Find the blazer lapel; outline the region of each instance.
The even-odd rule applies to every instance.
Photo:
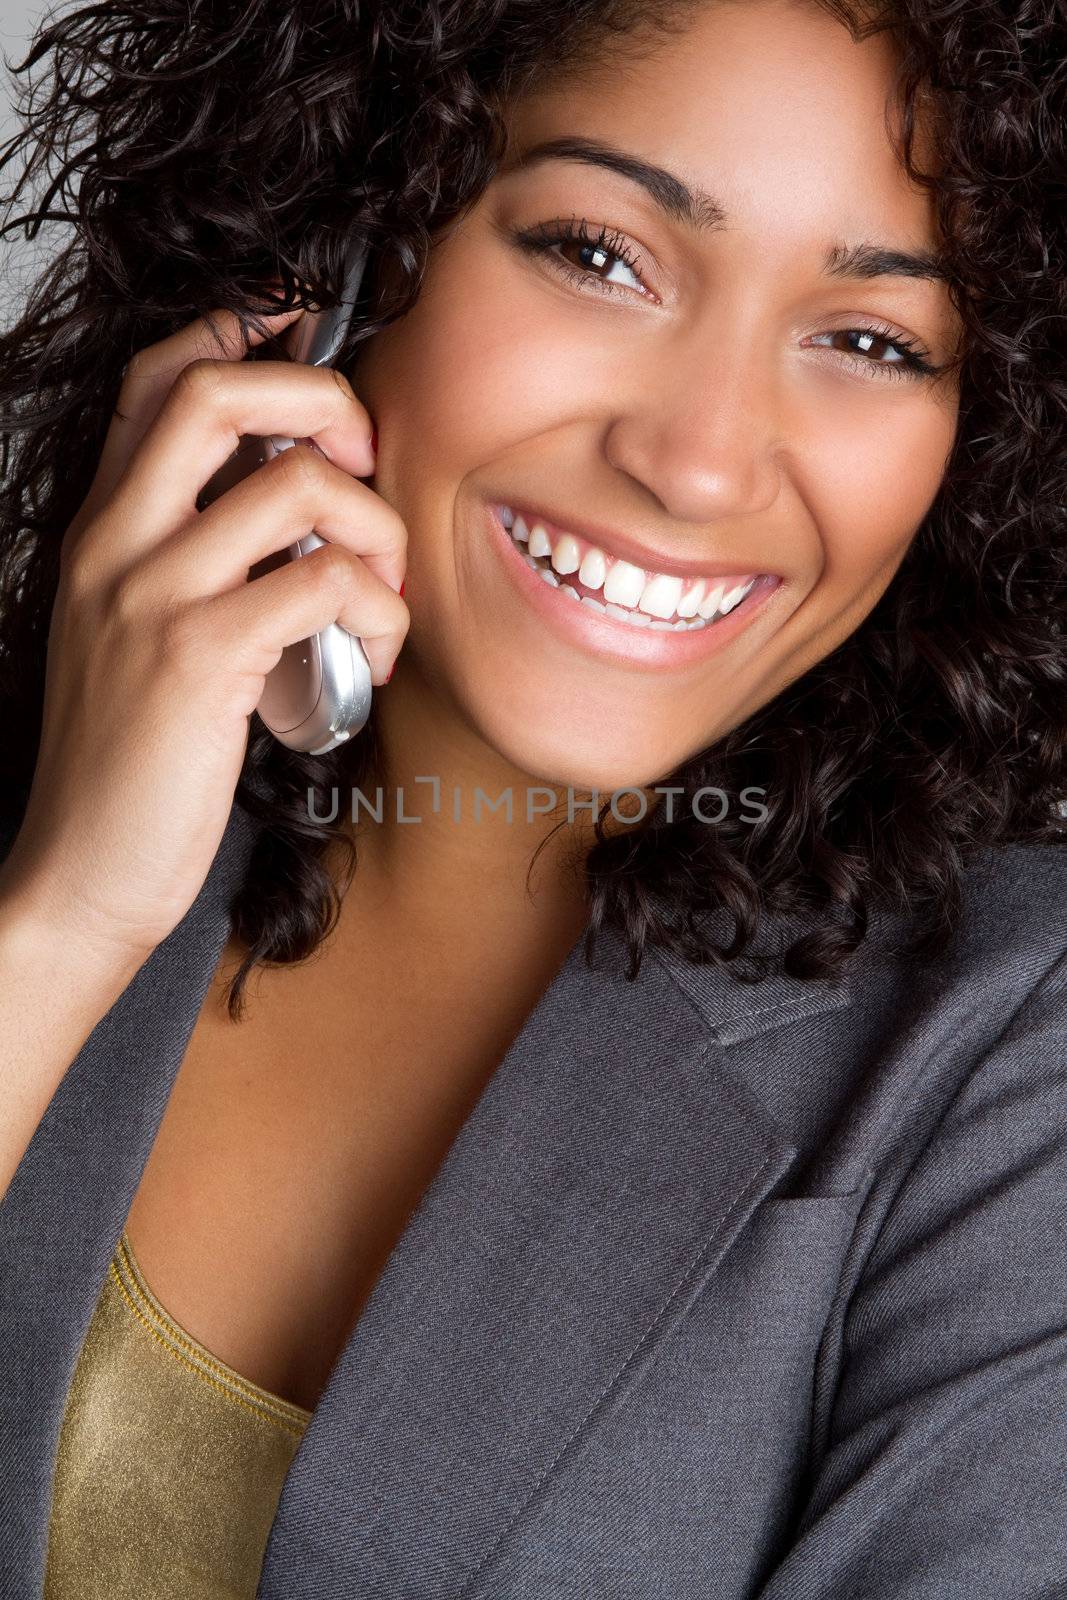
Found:
[[[577,944],[483,1093],[406,1229],[345,1348],[290,1470],[269,1541],[259,1593],[261,1600],[299,1600],[328,1593],[379,1600],[491,1600],[495,1558],[546,1480],[655,1359],[658,1344],[686,1312],[753,1211],[796,1156],[757,1097],[728,1068],[720,1044],[841,1003],[838,991],[773,978],[754,992],[724,974],[648,958],[636,983],[625,981],[622,940],[608,932],[589,971]]]
[[[211,870],[197,899],[181,923],[156,950],[86,1042],[57,1089],[0,1206],[0,1593],[12,1600],[36,1600],[42,1589],[56,1452],[68,1388],[95,1303],[162,1118],[172,1085],[229,931],[228,905],[244,874],[255,837],[255,824],[234,804]],[[56,982],[63,982],[62,951],[56,951]]]

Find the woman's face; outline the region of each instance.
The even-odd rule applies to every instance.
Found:
[[[945,283],[924,273],[921,257],[937,247],[929,200],[902,173],[884,125],[895,59],[885,36],[856,45],[842,26],[805,0],[697,6],[686,29],[581,77],[549,82],[511,108],[507,159],[481,200],[437,242],[416,307],[364,347],[352,381],[379,426],[378,488],[409,528],[407,596],[413,620],[397,677],[416,672],[508,763],[547,782],[605,791],[656,782],[764,705],[856,630],[891,581],[940,484],[957,425],[956,385],[924,371],[949,361],[959,332]],[[533,571],[507,524],[514,512],[557,569],[558,588]],[[603,609],[609,600],[646,627]]]

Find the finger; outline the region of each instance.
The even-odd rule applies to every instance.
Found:
[[[240,641],[231,663],[240,671],[266,675],[277,663],[283,649],[337,622],[362,642],[375,685],[384,684],[406,637],[411,617],[406,602],[345,548],[329,543],[299,559],[253,579],[204,603],[203,638],[233,637]]]
[[[180,372],[194,360],[209,358],[238,362],[248,352],[240,319],[234,312],[216,310],[182,327],[178,332],[139,351],[126,367],[116,405],[89,493],[77,519],[77,527],[84,526],[110,496],[136,447],[156,417]],[[249,331],[249,346],[257,346],[270,334],[279,334],[302,314],[299,310],[291,310],[261,319],[265,332]],[[76,529],[71,529],[70,542],[76,535]]]
[[[309,439],[337,466],[353,475],[367,475],[375,469],[371,419],[342,373],[284,361],[229,365],[212,361],[196,361],[182,369],[156,420],[137,447],[111,499],[116,513],[137,528],[137,539],[143,549],[194,516],[199,491],[236,450],[243,436]]]
[[[259,468],[150,553],[152,580],[159,593],[195,599],[221,592],[245,581],[250,567],[312,531],[327,540],[341,544],[359,557],[377,576],[398,592],[404,579],[408,533],[400,516],[380,495],[304,445],[298,445]]]

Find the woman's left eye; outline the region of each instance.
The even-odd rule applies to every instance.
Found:
[[[545,257],[566,277],[581,287],[590,285],[609,293],[637,293],[645,297],[650,293],[638,274],[638,262],[624,236],[604,226],[592,233],[584,219],[559,220],[513,231],[513,239],[522,250]],[[573,260],[562,252],[569,248]]]
[[[931,376],[939,370],[929,359],[917,342],[886,328],[869,327],[865,328],[846,328],[811,336],[805,343],[819,344],[826,340],[825,348],[840,349],[842,353],[858,358],[854,364],[868,369],[878,376],[897,377]]]

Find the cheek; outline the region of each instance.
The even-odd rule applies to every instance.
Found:
[[[955,405],[932,397],[929,389],[916,382],[914,395],[835,395],[818,410],[818,430],[811,432],[798,481],[821,537],[824,583],[859,592],[882,577],[887,583],[937,494],[955,435]],[[867,380],[886,389],[912,382],[906,379]]]
[[[388,392],[399,419],[397,431],[405,451],[420,451],[420,468],[439,480],[459,481],[465,473],[502,457],[508,450],[534,438],[547,443],[554,428],[583,415],[610,390],[619,355],[617,340],[591,338],[589,319],[565,306],[547,309],[543,297],[517,295],[513,276],[478,269],[476,253],[460,249],[458,241],[438,267],[411,314],[381,338],[380,364],[388,373]]]

